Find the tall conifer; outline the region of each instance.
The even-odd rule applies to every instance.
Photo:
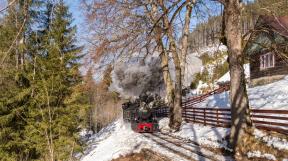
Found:
[[[32,83],[33,93],[33,99],[31,99],[31,106],[29,109],[29,116],[28,125],[26,128],[26,134],[32,144],[31,145],[41,157],[50,160],[61,160],[69,158],[73,152],[79,150],[77,134],[79,127],[79,122],[81,122],[81,118],[79,116],[79,111],[84,110],[86,105],[81,92],[81,78],[79,72],[79,62],[81,47],[76,46],[76,30],[75,26],[72,26],[72,17],[64,3],[62,1],[55,3],[47,2],[45,16],[44,29],[38,34],[39,44],[37,49],[38,53],[35,57],[35,72]]]

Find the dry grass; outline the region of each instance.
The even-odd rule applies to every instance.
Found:
[[[246,134],[242,137],[240,145],[237,149],[236,156],[236,160],[250,160],[261,161],[266,159],[260,158],[248,158],[247,155],[248,152],[256,151],[260,151],[262,154],[266,153],[274,155],[277,159],[278,160],[283,160],[283,159],[288,157],[288,150],[280,150],[273,147],[267,145],[266,143],[259,139],[255,138],[255,137],[253,134],[254,129],[248,129],[250,130],[246,130]],[[283,135],[279,134],[277,134],[277,137],[283,137]]]
[[[274,76],[268,76],[255,79],[253,79],[251,80],[249,85],[252,87],[257,86],[263,85],[275,82],[276,81],[278,81],[284,78],[286,76],[284,75],[276,75]]]
[[[142,151],[138,153],[134,153],[124,156],[122,156],[116,159],[111,160],[114,161],[171,161],[171,160],[155,152],[148,149],[142,149],[144,150],[140,150]]]
[[[86,85],[86,90],[88,94],[90,104],[90,108],[87,115],[88,121],[87,119],[88,129],[90,129],[95,133],[98,132],[102,128],[106,126],[120,117],[122,108],[121,107],[121,101],[119,97],[118,93],[109,91],[109,86],[111,85],[112,81],[111,75],[112,67],[110,66],[104,71],[103,75],[103,79],[99,82],[96,83],[93,78],[93,73],[90,69],[85,77]]]
[[[97,103],[95,106],[93,110],[94,111],[92,117],[94,124],[99,128],[96,130],[100,130],[101,128],[106,126],[112,122],[119,118],[122,112],[121,103],[121,101],[115,101],[111,100],[99,105]]]

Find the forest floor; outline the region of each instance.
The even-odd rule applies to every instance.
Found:
[[[111,160],[114,161],[172,161],[172,160],[166,157],[148,149],[142,149],[139,153],[135,153],[129,154],[125,156],[120,156],[119,158]]]

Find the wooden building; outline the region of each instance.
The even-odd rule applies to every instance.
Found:
[[[254,86],[269,83],[281,79],[286,75],[288,75],[288,16],[281,17],[263,16],[259,16],[258,20],[256,24],[244,49],[244,53],[249,57],[250,65],[250,85]]]

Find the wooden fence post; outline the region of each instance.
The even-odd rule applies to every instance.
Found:
[[[195,108],[193,108],[193,117],[195,123]]]
[[[186,104],[184,102],[184,119],[187,123],[187,117],[186,108]]]
[[[216,113],[217,121],[217,127],[219,124],[219,120],[218,113],[218,109],[216,109]]]
[[[204,107],[204,126],[206,126],[206,109]]]

